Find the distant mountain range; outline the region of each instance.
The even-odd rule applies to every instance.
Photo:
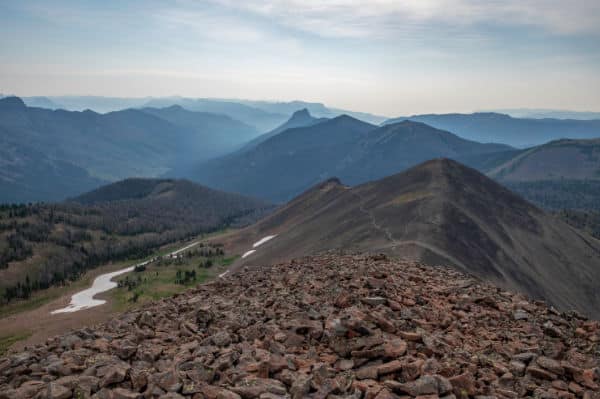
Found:
[[[436,128],[449,131],[463,138],[483,142],[496,142],[522,148],[545,143],[552,140],[567,138],[587,139],[600,137],[600,120],[528,119],[514,118],[506,114],[492,113],[474,113],[472,114],[429,114],[395,118],[386,121],[385,124],[395,123],[405,120],[410,120],[425,123]]]
[[[208,112],[226,115],[232,118],[253,126],[261,132],[267,132],[284,122],[296,111],[304,108],[318,117],[325,117],[330,118],[344,114],[376,124],[382,123],[388,117],[362,112],[357,112],[328,107],[321,103],[317,103],[301,101],[291,101],[285,102],[210,98],[163,97],[127,98],[92,96],[35,96],[31,97],[21,97],[28,106],[52,109],[62,109],[74,111],[83,111],[87,109],[102,113],[117,111],[129,108],[138,108],[149,107],[162,108],[179,105],[191,111]]]
[[[175,98],[156,98],[145,103],[145,107],[151,107],[160,108],[178,105],[190,111],[207,112],[229,116],[254,127],[261,132],[267,131],[284,122],[289,116],[285,114],[272,113],[240,103],[221,100],[205,99]]]
[[[506,114],[516,118],[528,118],[543,119],[547,118],[554,119],[572,119],[585,120],[600,119],[600,112],[563,110],[549,109],[513,108],[515,109],[500,109],[487,112],[494,112]]]
[[[552,209],[570,208],[597,209],[595,198],[600,194],[598,141],[564,140],[545,144],[550,137],[600,137],[600,120],[521,119],[495,113],[424,115],[389,120],[380,126],[347,115],[335,116],[337,112],[318,103],[216,100],[212,99],[166,98],[120,99],[100,97],[30,97],[27,101],[46,107],[57,105],[59,100],[72,105],[87,101],[93,105],[137,107],[102,114],[91,111],[69,111],[27,106],[17,97],[0,98],[0,166],[0,202],[57,201],[91,189],[105,183],[129,177],[185,177],[213,187],[254,196],[277,202],[284,202],[327,177],[336,176],[351,186],[396,173],[432,158],[447,157],[487,173],[538,205]],[[492,141],[523,146],[531,141],[544,144],[522,149]],[[269,130],[256,129],[277,124]]]
[[[92,110],[98,113],[104,113],[117,111],[129,108],[139,108],[145,106],[146,103],[152,99],[151,97],[141,98],[125,98],[115,97],[93,96],[35,96],[33,97],[21,97],[28,106],[55,109],[62,109],[72,111],[77,111]]]
[[[4,166],[0,175],[0,202],[59,200],[93,188],[104,182],[135,176],[146,177],[159,176],[181,164],[207,158],[232,151],[259,134],[254,128],[222,115],[191,112],[178,107],[163,109],[130,109],[102,114],[91,111],[79,112],[28,107],[17,97],[0,98],[0,139],[3,144],[0,161]]]
[[[247,150],[253,148],[272,137],[288,129],[311,126],[324,121],[328,118],[317,118],[312,116],[308,110],[309,109],[304,108],[293,113],[289,120],[271,131],[263,134],[250,141],[244,146],[242,150]]]
[[[141,108],[142,111],[167,121],[178,127],[183,128],[189,132],[189,141],[185,144],[193,146],[187,150],[193,152],[192,156],[195,161],[212,158],[231,152],[237,149],[244,143],[255,138],[260,133],[254,127],[225,115],[205,112],[194,112],[177,105],[166,108]]]
[[[310,118],[307,111],[302,111],[302,118],[298,115],[287,123],[295,127],[261,136],[262,141],[233,154],[203,163],[190,172],[189,177],[209,186],[281,202],[291,198],[317,182],[332,176],[338,176],[349,184],[356,184],[390,175],[429,159],[439,157],[453,157],[458,159],[476,154],[484,154],[513,150],[509,146],[498,144],[483,144],[465,140],[451,133],[439,130],[423,124],[409,121],[379,127],[345,115],[321,121]],[[302,119],[307,125],[293,124]]]
[[[328,250],[382,252],[431,264],[451,265],[465,272],[504,288],[519,291],[535,298],[542,298],[563,310],[574,308],[593,317],[600,317],[600,293],[596,284],[600,279],[600,242],[572,228],[558,219],[545,213],[479,172],[447,159],[438,159],[421,164],[402,173],[354,187],[345,186],[335,179],[318,184],[256,224],[232,236],[231,241],[247,248],[253,240],[270,235],[277,236],[261,246],[259,250],[243,259],[236,267],[265,265]]]

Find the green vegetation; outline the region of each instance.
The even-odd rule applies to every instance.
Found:
[[[124,268],[132,264],[140,262],[142,260],[128,260],[130,261],[119,262],[107,266],[103,266],[92,272],[87,273],[81,278],[68,284],[54,286],[44,290],[37,291],[32,293],[30,298],[15,301],[0,306],[0,319],[4,318],[11,315],[16,314],[37,308],[66,294],[73,293],[83,289],[91,285],[94,278],[99,274]]]
[[[167,297],[184,291],[205,281],[217,273],[216,269],[230,266],[239,256],[226,256],[221,244],[212,244],[200,243],[199,245],[181,253],[178,257],[162,256],[159,260],[148,265],[143,269],[129,273],[118,278],[118,288],[108,293],[113,300],[115,310],[121,311],[155,300]]]
[[[31,332],[23,332],[21,333],[3,336],[0,336],[0,356],[4,355],[12,345],[19,341],[24,340],[31,336]]]
[[[600,211],[600,182],[596,180],[581,180],[562,179],[558,180],[552,180],[525,182],[509,182],[503,181],[502,184],[529,201],[545,209],[552,210],[571,209]]]
[[[165,254],[171,249],[163,247],[202,235],[222,231],[231,226],[243,225],[254,222],[269,207],[264,202],[213,190],[186,181],[151,179],[130,179],[98,189],[67,203],[54,204],[0,205],[0,306],[31,299],[33,293],[54,287],[68,285],[77,280],[87,271],[108,262],[138,259],[148,257],[160,247]]]

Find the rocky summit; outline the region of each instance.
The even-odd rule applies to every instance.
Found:
[[[157,398],[231,399],[312,398],[428,398],[600,398],[600,324],[574,312],[559,312],[541,302],[529,302],[524,296],[504,291],[448,268],[389,259],[383,256],[325,254],[267,267],[236,272],[172,298],[165,299],[124,314],[106,324],[76,331],[0,360],[0,398],[87,398],[112,399]]]

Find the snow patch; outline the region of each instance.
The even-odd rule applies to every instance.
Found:
[[[169,254],[172,256],[176,255],[199,244],[199,242],[196,242],[192,243],[171,253]]]
[[[253,244],[253,248],[255,248],[276,237],[276,235],[271,235],[264,237],[258,241]]]
[[[134,265],[114,272],[102,274],[95,279],[91,287],[75,294],[71,298],[69,305],[63,308],[52,311],[51,314],[70,313],[104,304],[107,301],[98,299],[93,299],[96,295],[111,289],[117,287],[117,283],[112,281],[113,278],[122,274],[130,272],[134,270],[136,266],[144,266],[159,259],[156,257]],[[199,244],[201,242],[197,241],[170,253],[166,256],[173,257],[177,257],[178,254]]]
[[[254,253],[255,252],[257,251],[255,250],[250,250],[246,252],[242,255],[242,259],[245,258],[250,255]]]
[[[131,266],[117,271],[100,275],[94,281],[91,287],[73,295],[70,304],[64,308],[52,311],[51,314],[66,313],[70,313],[104,304],[107,301],[93,298],[98,294],[109,290],[113,288],[117,287],[117,283],[112,281],[113,278],[120,275],[134,270],[135,266]],[[147,265],[149,261],[138,264],[137,266]]]

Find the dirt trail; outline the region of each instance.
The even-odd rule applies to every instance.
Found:
[[[396,240],[390,230],[377,222],[375,217],[372,211],[365,208],[364,204],[365,199],[355,192],[351,192],[360,202],[359,210],[370,218],[371,223],[374,228],[384,234],[385,237],[390,241],[390,245],[382,248],[391,248],[392,250],[400,246],[414,245],[429,250],[437,255],[447,259],[457,266],[464,270],[468,270],[462,262],[438,247],[422,241],[414,240]],[[421,216],[419,207],[417,207],[417,217]]]

